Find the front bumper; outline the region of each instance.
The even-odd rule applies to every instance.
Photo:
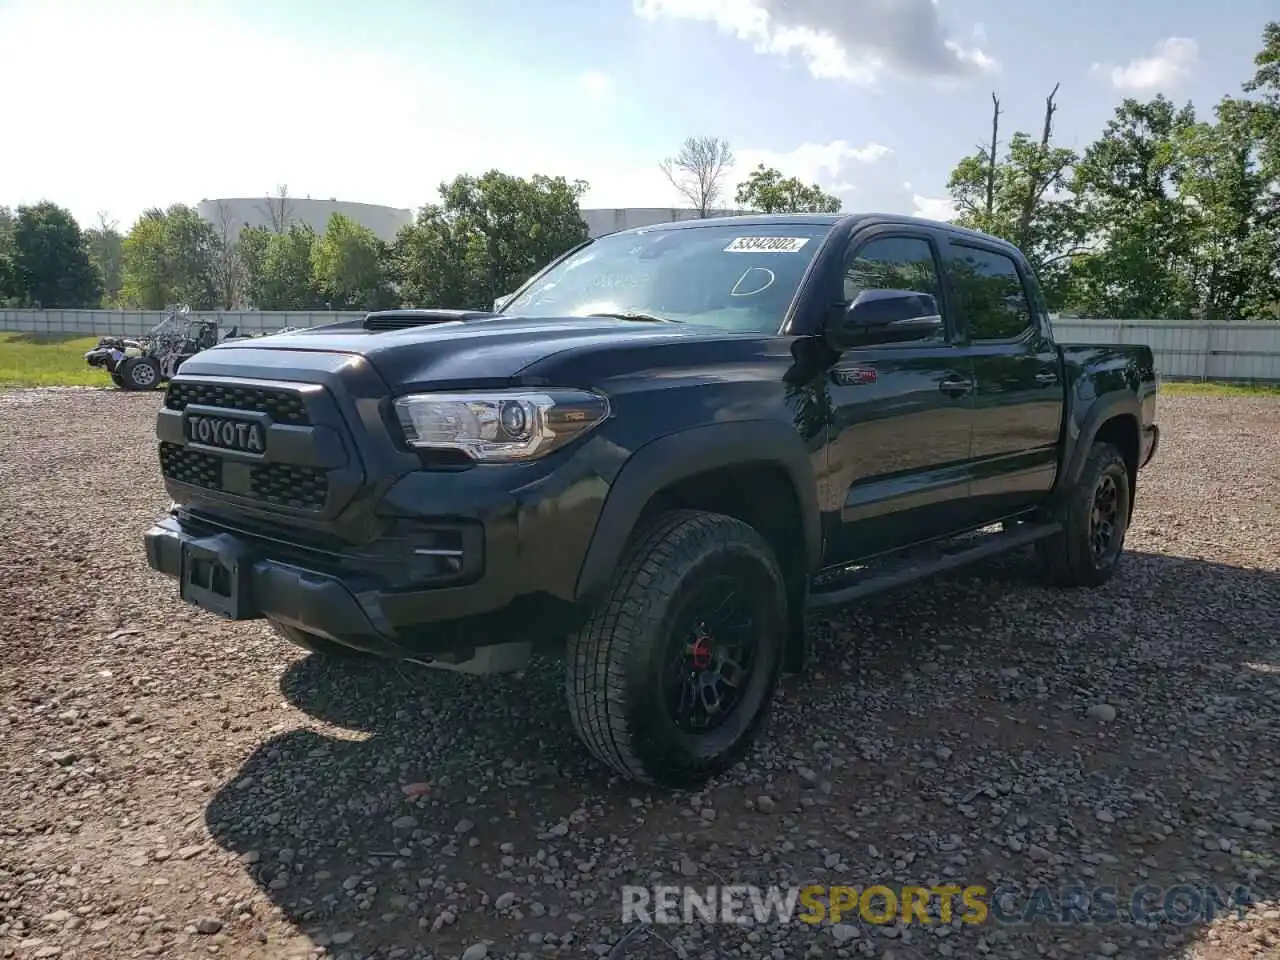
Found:
[[[156,522],[143,536],[149,567],[178,580],[180,599],[230,620],[272,619],[350,647],[383,656],[403,658],[437,657],[476,646],[475,621],[497,618],[513,601],[513,585],[500,576],[483,576],[474,583],[451,587],[407,586],[387,579],[372,560],[364,572],[301,566],[294,556],[274,555],[270,544],[258,538],[185,525],[176,515]],[[468,553],[475,557],[475,544]]]

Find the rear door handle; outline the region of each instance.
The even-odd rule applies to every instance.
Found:
[[[956,376],[943,378],[938,385],[941,391],[951,396],[962,396],[969,393],[973,387],[973,383],[971,380]]]
[[[1059,378],[1057,373],[1052,371],[1041,371],[1035,375],[1036,382],[1042,384],[1050,384],[1058,382]]]

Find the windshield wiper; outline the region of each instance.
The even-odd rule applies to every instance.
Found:
[[[682,323],[683,321],[636,312],[601,312],[588,314],[585,316],[592,317],[609,318],[639,322],[664,323]]]

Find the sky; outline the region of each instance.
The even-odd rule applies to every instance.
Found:
[[[0,0],[0,58],[7,82],[0,114],[0,206],[51,200],[70,208],[83,226],[97,225],[101,214],[124,230],[148,207],[222,197],[261,196],[286,183],[290,194],[415,208],[438,199],[439,184],[461,173],[558,174],[590,183],[582,207],[684,206],[658,167],[689,136],[723,136],[735,152],[725,200],[748,171],[761,162],[837,193],[847,210],[948,216],[946,180],[955,163],[989,135],[992,91],[1001,98],[1003,132],[1039,132],[1046,96],[1057,83],[1056,143],[1080,150],[1095,139],[1121,99],[1163,94],[1205,113],[1251,75],[1265,21],[1280,17],[1275,1],[1063,0],[1039,3],[1008,0]]]

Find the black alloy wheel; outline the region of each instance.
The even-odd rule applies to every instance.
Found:
[[[1094,491],[1093,504],[1090,519],[1090,549],[1095,566],[1101,567],[1113,562],[1121,543],[1119,509],[1120,496],[1116,478],[1110,474],[1105,474],[1099,478]]]
[[[727,574],[701,584],[677,612],[669,640],[669,656],[663,682],[664,700],[669,716],[680,731],[692,735],[707,734],[723,725],[741,704],[748,688],[756,662],[757,639],[754,635],[756,620],[744,595],[745,584]]]

